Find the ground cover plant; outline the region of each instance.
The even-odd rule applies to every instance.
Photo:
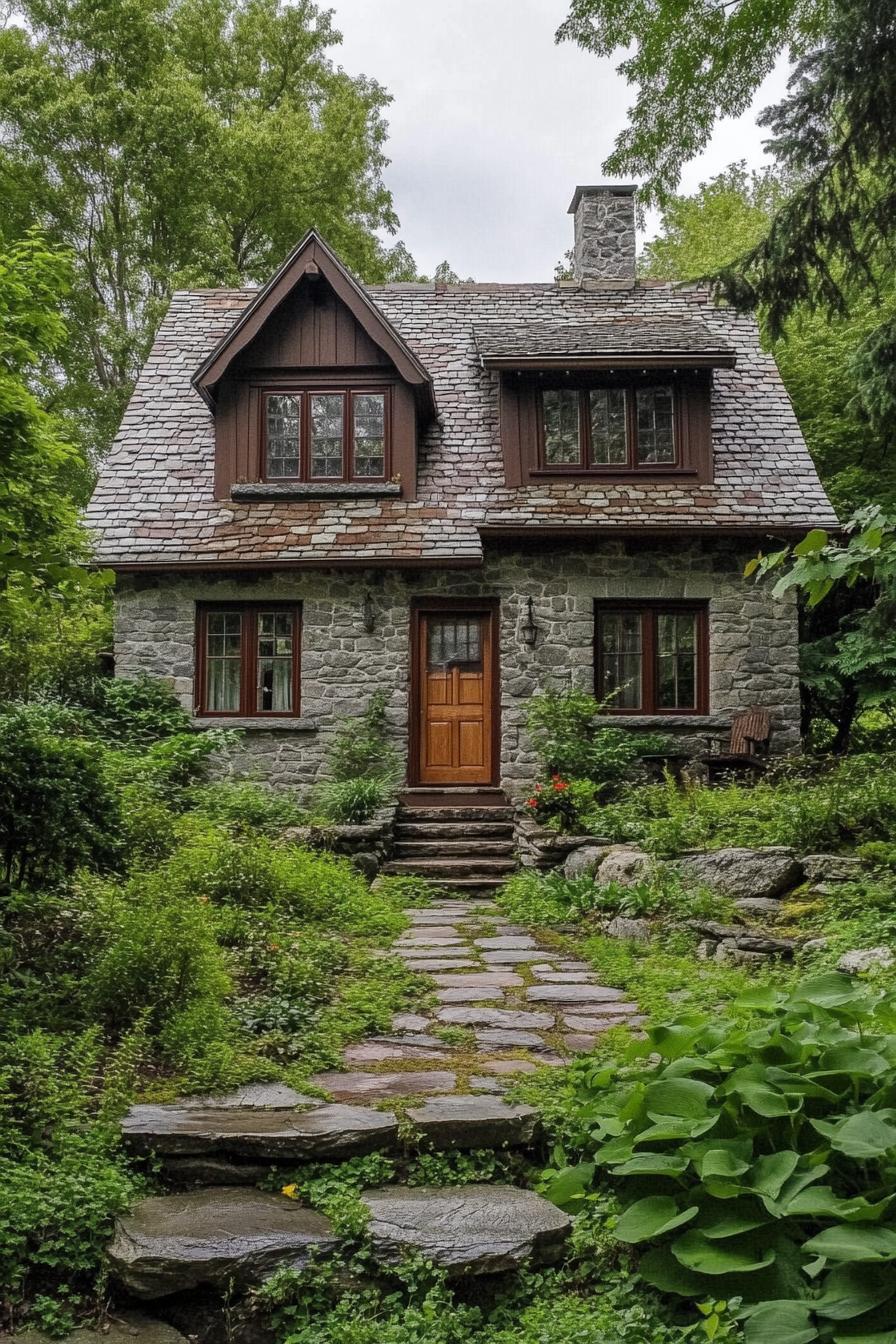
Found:
[[[890,840],[896,830],[896,761],[891,754],[866,753],[846,758],[800,759],[782,762],[755,784],[733,782],[709,788],[697,782],[681,786],[673,781],[627,789],[620,798],[594,809],[587,818],[588,831],[614,841],[633,841],[659,854],[673,854],[688,849],[717,848],[725,846],[790,845],[802,853],[827,851],[849,852],[862,843]]]
[[[0,1070],[0,1319],[7,1328],[27,1319],[61,1335],[94,1309],[101,1286],[101,1255],[115,1215],[139,1194],[144,1180],[132,1171],[118,1144],[118,1119],[135,1097],[168,1099],[184,1091],[220,1090],[247,1081],[281,1078],[303,1086],[311,1071],[337,1064],[344,1043],[387,1028],[395,1011],[416,1001],[419,981],[397,959],[381,955],[406,923],[401,908],[421,892],[387,882],[375,893],[346,860],[282,841],[281,834],[304,817],[294,798],[249,781],[208,782],[211,757],[227,752],[229,735],[186,732],[186,717],[169,690],[146,681],[91,686],[81,705],[36,704],[12,707],[0,716]]]
[[[893,1198],[896,1122],[892,1077],[896,1054],[896,995],[834,973],[799,983],[788,992],[767,988],[742,996],[736,1006],[748,1017],[687,1014],[656,1027],[614,1067],[598,1067],[585,1077],[579,1097],[577,1163],[556,1172],[549,1191],[562,1206],[581,1204],[594,1187],[608,1184],[618,1192],[624,1210],[612,1230],[618,1241],[643,1248],[638,1271],[650,1285],[693,1302],[719,1297],[737,1304],[748,1344],[781,1344],[781,1340],[887,1340],[896,1326],[896,1280],[883,1268],[896,1258]]]

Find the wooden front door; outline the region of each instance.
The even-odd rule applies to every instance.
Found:
[[[491,785],[494,767],[494,613],[490,610],[445,610],[419,611],[416,630],[417,734],[417,782],[424,785]]]

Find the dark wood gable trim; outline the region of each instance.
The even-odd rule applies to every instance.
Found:
[[[212,410],[215,406],[217,386],[239,354],[248,346],[283,301],[304,278],[323,277],[365,332],[393,363],[400,377],[413,388],[418,407],[424,419],[432,418],[436,412],[431,377],[389,321],[369,298],[318,234],[313,229],[306,236],[197,371],[191,382]]]

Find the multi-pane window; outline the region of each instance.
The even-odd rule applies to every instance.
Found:
[[[270,392],[263,396],[263,472],[266,480],[304,480],[324,482],[371,481],[387,479],[389,418],[386,391],[309,391],[292,393]]]
[[[482,663],[482,618],[477,616],[468,618],[452,616],[443,618],[432,616],[427,623],[428,638],[427,661],[429,669],[443,668],[454,666],[474,666]]]
[[[202,714],[247,716],[268,715],[294,715],[298,713],[300,618],[299,607],[275,603],[255,605],[242,604],[205,606],[199,609],[198,624],[196,691],[197,711]]]
[[[371,394],[353,393],[352,398],[354,457],[352,474],[357,478],[382,478],[385,474],[385,400],[383,394]]]
[[[598,604],[596,616],[596,695],[599,700],[607,702],[607,711],[652,714],[702,712],[706,709],[708,676],[707,635],[707,606],[682,603],[630,603],[617,605]]]
[[[543,466],[548,469],[605,470],[633,470],[675,466],[677,462],[674,395],[671,385],[620,387],[604,386],[587,389],[545,389],[542,393]]]

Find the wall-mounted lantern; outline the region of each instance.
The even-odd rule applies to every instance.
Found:
[[[361,605],[361,620],[364,631],[369,635],[375,630],[376,616],[373,599],[370,592],[366,590]]]
[[[535,622],[533,608],[533,598],[528,596],[522,609],[519,630],[520,639],[527,646],[531,647],[535,645],[538,634],[538,628]]]

